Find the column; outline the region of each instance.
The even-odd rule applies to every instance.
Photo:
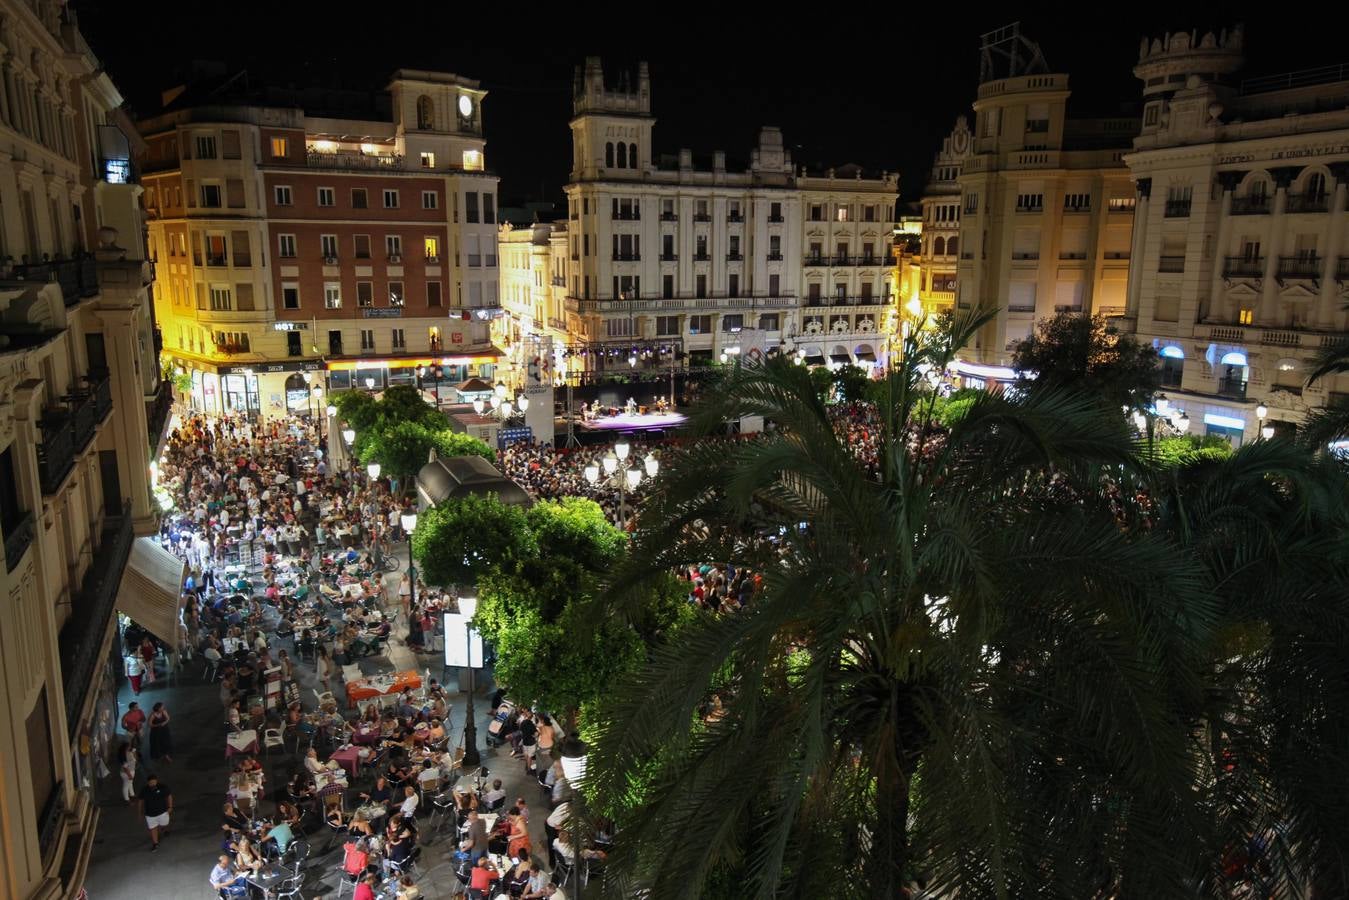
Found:
[[[1276,188],[1270,233],[1270,247],[1265,251],[1267,255],[1262,293],[1256,317],[1257,325],[1278,326],[1277,294],[1279,286],[1277,280],[1279,258],[1284,250],[1284,224],[1283,219],[1286,207],[1288,188],[1302,168],[1294,166],[1270,169]]]
[[[108,424],[113,430],[119,477],[124,495],[130,498],[134,529],[140,534],[153,527],[155,522],[150,503],[149,467],[150,457],[145,401],[138,372],[137,308],[102,308],[97,311],[104,326],[104,340],[110,373],[113,410]]]
[[[1330,167],[1335,183],[1329,214],[1329,227],[1325,253],[1327,257],[1320,286],[1320,295],[1315,313],[1310,323],[1312,327],[1331,329],[1337,327],[1341,306],[1338,296],[1339,284],[1337,279],[1342,266],[1341,259],[1349,259],[1349,256],[1333,256],[1332,253],[1339,253],[1342,246],[1343,223],[1346,198],[1349,193],[1349,163],[1337,163]]]
[[[11,116],[10,96],[8,88],[8,75],[10,64],[8,51],[0,44],[0,120],[13,127],[13,122]]]
[[[1230,255],[1230,220],[1232,193],[1246,173],[1241,171],[1226,171],[1217,173],[1217,179],[1223,193],[1221,198],[1215,252],[1216,257],[1207,295],[1199,297],[1198,321],[1202,321],[1213,313],[1215,301],[1222,293],[1225,276],[1226,257]]]
[[[1134,212],[1130,256],[1129,277],[1126,301],[1126,316],[1136,320],[1139,316],[1145,243],[1150,205],[1151,178],[1141,178],[1137,180],[1136,206]]]

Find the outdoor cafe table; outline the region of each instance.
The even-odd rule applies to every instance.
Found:
[[[366,724],[356,728],[352,735],[351,739],[353,743],[361,745],[375,745],[379,743],[381,738],[381,728]]]
[[[351,746],[333,752],[330,757],[330,761],[336,762],[353,777],[357,775],[361,759],[359,747]]]
[[[226,735],[226,757],[237,755],[246,755],[259,753],[257,730],[248,729]]]
[[[343,769],[341,761],[329,757],[331,761],[337,762],[338,768],[331,768],[327,771],[316,773],[314,777],[318,796],[323,797],[335,794],[339,794],[348,787],[347,774]]]
[[[251,874],[247,879],[249,883],[263,892],[264,897],[270,897],[277,886],[291,874],[288,870],[277,864],[273,863],[263,867],[255,874]]]
[[[389,675],[368,677],[345,684],[349,705],[376,697],[401,692],[406,689],[415,690],[420,689],[422,683],[420,675],[414,669]]]

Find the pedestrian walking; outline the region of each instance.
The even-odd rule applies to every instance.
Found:
[[[136,770],[138,762],[138,753],[135,747],[129,743],[123,742],[118,750],[119,772],[122,782],[122,798],[130,806],[135,798],[134,786]]]
[[[162,759],[167,763],[172,763],[172,742],[169,724],[171,718],[162,701],[154,704],[148,721],[150,730],[149,734],[150,756],[152,760]]]
[[[157,851],[161,837],[167,833],[173,808],[173,796],[168,786],[161,783],[156,775],[152,774],[147,779],[146,784],[139,797],[140,810],[145,819],[152,841],[151,851]]]
[[[122,718],[121,722],[123,729],[127,732],[129,740],[135,747],[139,748],[141,739],[141,733],[146,721],[146,716],[140,708],[138,703],[133,701],[129,704],[128,709]]]
[[[125,658],[125,673],[131,685],[134,694],[138,696],[141,692],[143,665],[139,656],[134,652]]]

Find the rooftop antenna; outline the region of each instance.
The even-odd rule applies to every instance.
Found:
[[[1018,21],[981,35],[980,83],[1027,74],[1048,74],[1049,68],[1039,45],[1022,35]]]

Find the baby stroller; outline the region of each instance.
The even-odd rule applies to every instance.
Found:
[[[498,747],[505,743],[506,737],[513,728],[516,716],[514,706],[508,701],[503,700],[502,704],[497,708],[493,721],[489,724],[486,736],[486,743],[488,747]]]

